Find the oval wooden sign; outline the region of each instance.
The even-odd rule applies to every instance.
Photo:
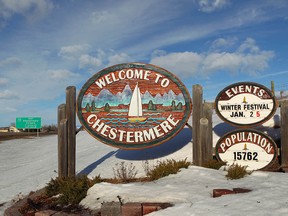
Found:
[[[226,122],[236,126],[254,126],[263,123],[271,118],[275,113],[277,108],[277,104],[276,100],[274,96],[269,89],[262,85],[256,83],[250,82],[239,82],[241,83],[236,83],[229,86],[224,89],[217,95],[215,105],[216,112],[221,119]]]
[[[84,85],[80,91],[77,101],[77,114],[80,122],[87,131],[94,137],[106,144],[116,147],[126,149],[138,149],[150,147],[160,144],[170,139],[174,136],[184,127],[190,116],[192,109],[191,99],[189,93],[184,85],[176,76],[164,69],[150,64],[138,63],[127,63],[112,66],[102,70],[91,77]]]
[[[222,161],[227,162],[227,165],[237,164],[243,166],[247,166],[247,170],[257,170],[265,168],[272,164],[276,160],[277,154],[277,146],[274,141],[270,137],[263,133],[255,130],[249,129],[244,129],[242,130],[236,130],[226,134],[220,139],[218,141],[215,148],[216,152],[216,156],[218,160]]]

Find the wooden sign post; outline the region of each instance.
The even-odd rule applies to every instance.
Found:
[[[213,159],[213,155],[212,124],[212,108],[206,103],[203,104],[203,91],[202,86],[197,84],[198,85],[193,85],[193,104],[192,123],[193,129],[192,127],[193,149],[193,164],[198,166],[202,166],[208,161]]]
[[[71,177],[75,176],[76,170],[75,172],[76,164],[76,87],[72,86],[66,87],[66,104],[61,104],[58,108],[58,177]]]
[[[74,86],[68,86],[66,90],[66,115],[68,123],[67,129],[68,147],[67,151],[68,151],[67,155],[68,161],[68,168],[67,173],[68,171],[68,176],[71,177],[75,176],[76,160],[76,87]]]
[[[193,164],[200,166],[202,165],[202,150],[200,136],[200,120],[202,116],[203,108],[203,90],[201,85],[193,85],[193,93],[192,91],[193,97],[193,105],[192,122],[193,134],[192,132],[193,144]]]
[[[281,165],[282,169],[286,172],[288,172],[288,101],[286,101],[281,104]]]
[[[67,132],[67,126],[66,109],[66,105],[64,104],[62,104],[58,106],[58,177],[62,178],[63,177],[67,177],[68,175],[68,159],[67,155],[68,151],[67,152],[68,147]]]

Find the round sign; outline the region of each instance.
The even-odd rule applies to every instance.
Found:
[[[90,78],[84,85],[80,91],[77,102],[77,114],[80,122],[83,126],[91,135],[104,143],[115,147],[127,149],[138,149],[150,147],[160,144],[170,139],[174,136],[184,127],[190,116],[192,108],[191,99],[189,93],[184,85],[176,76],[164,69],[150,64],[138,63],[126,63],[109,67],[100,71]]]
[[[262,169],[270,165],[276,159],[277,155],[277,146],[273,140],[268,136],[261,132],[254,130],[249,129],[241,130],[236,130],[225,135],[220,139],[218,141],[215,148],[216,152],[216,156],[218,160],[226,162],[228,166],[233,164],[237,164],[243,166],[247,166],[247,170],[257,170]]]
[[[268,120],[275,114],[277,107],[276,100],[274,96],[269,89],[262,85],[256,83],[250,82],[240,82],[229,86],[224,89],[217,95],[215,105],[216,112],[220,118],[224,121],[237,126],[252,126],[256,125],[261,124]]]

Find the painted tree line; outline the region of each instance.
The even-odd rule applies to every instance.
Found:
[[[97,110],[96,103],[95,101],[92,101],[91,104],[89,103],[86,104],[85,109],[88,112],[92,112]],[[171,105],[171,109],[174,110],[183,110],[183,104],[182,102],[178,102],[177,106],[175,100],[172,100]],[[157,104],[153,103],[153,102],[151,99],[148,103],[148,110],[151,111],[156,111],[157,109]],[[111,107],[109,103],[106,103],[104,107],[104,111],[107,112],[109,112],[111,108]]]

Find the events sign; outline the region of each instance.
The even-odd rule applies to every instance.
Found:
[[[277,156],[277,147],[274,141],[270,137],[263,133],[255,130],[248,129],[242,130],[236,130],[225,135],[218,141],[215,148],[216,154],[217,159],[226,162],[227,162],[228,167],[234,163],[243,166],[247,166],[247,170],[258,170],[267,167],[275,161]]]
[[[127,149],[138,149],[150,147],[160,144],[170,139],[174,136],[184,127],[190,116],[192,109],[191,99],[189,93],[184,85],[178,78],[168,71],[155,65],[140,63],[126,63],[112,66],[102,70],[91,77],[84,85],[80,91],[77,101],[77,114],[80,122],[83,126],[91,135],[104,143],[115,147]]]
[[[220,118],[224,121],[236,126],[252,126],[260,124],[268,120],[273,116],[276,111],[277,107],[276,100],[274,96],[269,89],[262,85],[256,83],[250,82],[240,82],[229,86],[224,89],[217,95],[215,105],[216,112]]]
[[[42,127],[41,124],[41,117],[17,117],[16,120],[16,128],[19,129],[40,129]]]

